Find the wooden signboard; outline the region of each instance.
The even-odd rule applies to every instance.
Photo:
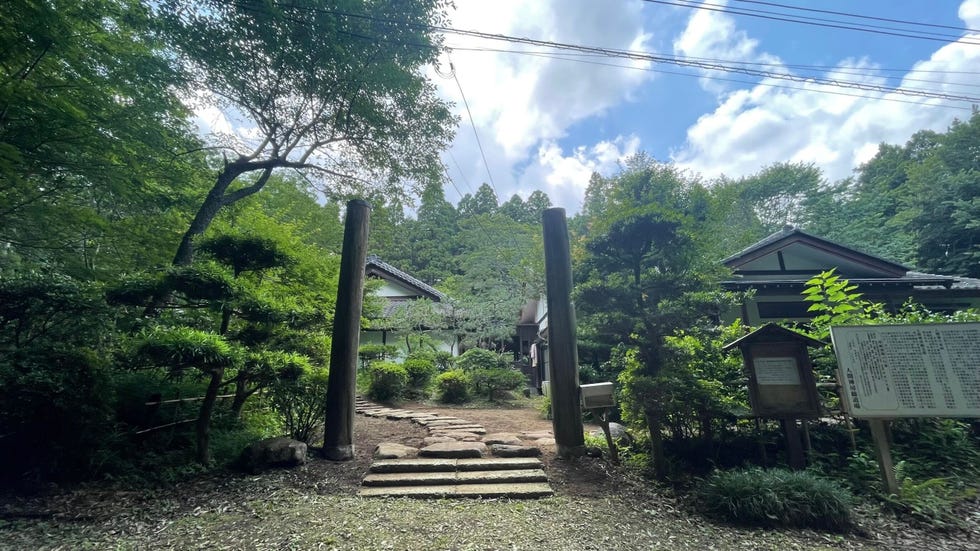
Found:
[[[779,418],[814,418],[820,415],[819,400],[812,368],[806,346],[823,346],[822,342],[775,325],[767,325],[725,346],[727,350],[737,345],[742,352],[749,383],[749,396],[753,414],[760,417]]]
[[[757,343],[749,347],[748,363],[749,375],[750,403],[755,414],[764,417],[775,417],[814,418],[819,416],[819,403],[814,379],[805,346],[798,343]]]

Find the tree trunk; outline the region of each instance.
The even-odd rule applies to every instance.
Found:
[[[239,418],[246,399],[252,394],[247,391],[246,379],[239,377],[235,381],[236,388],[235,389],[235,393],[231,407],[231,412],[235,420]]]
[[[662,425],[659,413],[652,411],[647,411],[645,414],[650,436],[651,454],[653,461],[654,473],[657,480],[664,480],[666,477],[666,462],[663,445]]]
[[[193,240],[206,231],[223,205],[223,197],[229,186],[241,172],[230,168],[234,165],[227,165],[217,178],[215,184],[205,199],[181,240],[173,260],[173,265],[178,266],[189,265],[193,259]]]
[[[212,415],[219,391],[224,370],[223,368],[216,368],[211,371],[211,379],[204,398],[201,405],[196,425],[197,451],[197,459],[201,464],[206,465],[211,461],[209,445],[210,437],[210,424]]]

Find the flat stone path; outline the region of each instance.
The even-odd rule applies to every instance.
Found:
[[[357,495],[368,497],[403,496],[420,498],[479,497],[537,498],[554,495],[542,467],[538,445],[553,443],[553,436],[550,431],[525,432],[520,434],[490,433],[481,425],[464,419],[432,413],[384,407],[358,397],[355,404],[355,412],[368,416],[400,421],[408,420],[426,428],[429,433],[424,447],[417,449],[394,443],[381,443],[375,451],[375,460]]]

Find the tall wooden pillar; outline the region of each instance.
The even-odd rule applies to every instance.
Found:
[[[550,362],[550,389],[555,439],[559,456],[566,458],[584,455],[584,431],[580,404],[575,314],[571,298],[572,280],[568,233],[564,208],[549,208],[543,212],[543,228],[548,316],[548,350]]]
[[[326,407],[323,454],[326,459],[337,461],[354,459],[353,431],[357,360],[365,274],[365,266],[369,227],[370,206],[363,200],[352,200],[347,204],[347,209],[332,341]]]

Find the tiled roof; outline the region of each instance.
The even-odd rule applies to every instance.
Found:
[[[395,278],[420,290],[424,294],[430,295],[429,298],[434,301],[439,302],[447,299],[447,296],[433,287],[403,271],[383,261],[376,255],[368,255],[366,262],[366,267],[373,267],[380,271],[384,272]]]
[[[831,246],[858,254],[870,259],[892,267],[897,270],[908,270],[908,267],[882,257],[867,253],[845,245],[820,237],[810,234],[790,225],[786,225],[780,230],[770,235],[734,254],[722,260],[723,264],[727,265],[781,240],[795,235],[807,239],[825,243]]]
[[[908,271],[905,277],[910,278],[934,279],[939,278],[945,279],[952,282],[948,285],[923,285],[915,287],[922,289],[936,289],[943,288],[969,290],[980,290],[980,279],[966,277],[948,276],[937,275],[913,271]]]

